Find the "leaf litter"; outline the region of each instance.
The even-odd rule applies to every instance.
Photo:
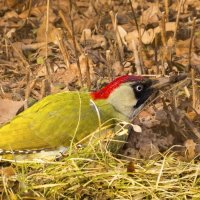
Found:
[[[1,123],[5,123],[21,111],[21,106],[25,108],[49,94],[56,93],[61,91],[82,89],[93,90],[98,89],[110,81],[116,76],[132,73],[141,74],[152,77],[165,76],[187,72],[190,83],[183,85],[172,86],[160,92],[159,98],[147,106],[134,118],[133,123],[140,131],[135,131],[130,125],[128,138],[126,142],[121,148],[117,155],[107,150],[100,141],[95,142],[84,148],[78,149],[74,148],[71,155],[65,157],[60,161],[43,162],[29,161],[2,161],[0,191],[2,199],[136,199],[199,199],[199,169],[200,135],[200,105],[199,101],[200,43],[200,4],[199,0],[187,1],[107,1],[103,0],[97,1],[80,0],[74,1],[52,1],[49,7],[45,1],[37,1],[19,2],[15,0],[0,2],[0,33],[1,37],[0,46],[0,87],[1,107],[8,110],[1,111]],[[122,129],[122,133],[128,132]]]

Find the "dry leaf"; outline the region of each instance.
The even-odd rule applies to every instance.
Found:
[[[0,124],[1,124],[5,123],[9,121],[15,116],[18,111],[24,104],[24,102],[22,101],[14,101],[6,99],[0,99]]]
[[[88,29],[93,29],[95,25],[95,24],[99,18],[95,17],[91,17],[93,18],[89,18],[83,19],[79,18],[76,20],[74,20],[74,29],[75,33],[82,33],[83,30],[87,28]]]
[[[142,41],[144,44],[148,44],[152,43],[155,37],[155,33],[154,29],[148,29],[146,32],[146,30],[141,28],[140,32],[141,30]],[[130,43],[133,39],[136,43],[137,45],[139,42],[139,36],[137,30],[133,30],[135,31],[130,32],[126,35],[125,36],[125,42],[126,40],[128,47]]]
[[[188,54],[189,53],[189,49],[190,39],[186,39],[188,40],[179,40],[176,44],[176,56],[180,56],[184,54]]]
[[[11,8],[15,6],[18,2],[17,0],[6,0],[4,1],[4,5],[5,5],[9,8]]]
[[[131,124],[133,128],[134,131],[138,133],[141,133],[142,132],[142,128],[138,125]]]
[[[48,27],[48,43],[52,43],[51,42],[55,44],[58,44],[57,31],[58,31],[57,28],[55,28],[53,24],[50,23]],[[46,31],[46,24],[45,19],[44,21],[40,26],[37,31],[37,39],[36,37],[37,42],[43,42],[47,39],[46,38],[44,34]]]
[[[160,10],[158,6],[154,3],[152,3],[149,8],[142,13],[142,23],[145,24],[145,25],[154,23],[159,22],[161,15],[162,15]]]
[[[0,174],[4,176],[9,177],[15,175],[16,172],[15,171],[13,167],[9,166],[9,167],[0,168]]]
[[[30,13],[30,15],[35,16],[39,18],[41,18],[44,14],[46,11],[46,6],[39,6],[35,7],[32,7],[30,11],[29,10],[26,10],[21,13],[20,13],[19,17],[22,19],[26,19],[28,17],[29,11]]]
[[[165,31],[168,32],[174,32],[176,29],[176,23],[174,22],[167,22],[165,25]],[[154,28],[155,35],[156,34],[157,34],[161,32],[161,29],[159,25],[158,27]]]
[[[91,29],[84,29],[82,32],[82,33],[80,41],[83,42],[87,40],[91,40],[92,34]]]
[[[58,44],[58,39],[59,39],[58,37],[60,30],[59,28],[55,28],[54,24],[56,17],[55,13],[54,13],[51,8],[49,11],[50,12],[49,15],[48,32],[47,39],[48,37],[48,43],[52,42],[56,44]],[[45,35],[47,27],[46,26],[46,16],[44,16],[41,21],[42,21],[42,22],[39,27],[37,31],[37,36],[36,40],[39,42],[44,42],[46,40],[46,36]]]
[[[102,35],[92,35],[91,30],[89,29],[84,29],[81,36],[81,40],[79,40],[83,43],[91,46],[91,48],[98,48],[100,47],[105,48],[107,44],[107,42],[104,36]]]
[[[148,44],[152,43],[155,37],[154,29],[149,29],[146,31],[143,30],[142,35],[141,33],[142,37],[142,41],[144,44]]]
[[[14,18],[18,18],[18,14],[14,11],[9,11],[11,12],[7,12],[4,16],[4,19],[9,20],[7,19]]]
[[[118,32],[122,41],[123,44],[126,45],[127,45],[126,40],[125,42],[125,38],[127,34],[126,30],[121,26],[118,26]]]
[[[194,159],[194,158],[196,154],[195,152],[196,144],[192,139],[188,139],[188,141],[187,139],[184,145],[186,148],[186,155],[188,160],[190,160]]]

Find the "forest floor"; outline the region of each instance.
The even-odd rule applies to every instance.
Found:
[[[0,125],[9,121],[22,110],[30,106],[47,95],[68,90],[97,90],[118,76],[126,74],[138,74],[155,79],[165,76],[166,77],[183,73],[187,74],[187,78],[162,90],[156,99],[146,106],[134,119],[132,123],[141,127],[142,133],[137,133],[130,129],[127,144],[117,155],[103,148],[100,141],[81,149],[73,148],[70,154],[57,161],[27,161],[2,159],[1,166],[0,191],[1,199],[136,199],[200,199],[200,167],[199,163],[200,145],[200,22],[200,0],[165,0],[161,1],[139,0],[114,0],[110,1],[102,0],[50,1],[26,1],[6,0],[0,2]]]

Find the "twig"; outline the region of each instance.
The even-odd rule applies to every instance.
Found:
[[[5,41],[5,49],[6,57],[9,61],[9,53],[8,48],[9,50],[8,45],[8,41],[6,37],[4,41]]]
[[[181,0],[179,1],[178,12],[177,14],[175,28],[173,38],[173,45],[170,52],[171,61],[172,63],[172,52],[175,47],[176,39],[177,32],[179,21],[180,16],[181,8],[183,4],[183,2],[186,0]]]
[[[158,35],[156,32],[155,37],[155,50],[154,48],[155,53],[155,57],[156,69],[156,74],[159,74],[159,70],[158,57]]]
[[[132,47],[134,55],[135,61],[135,67],[138,75],[141,75],[142,74],[142,70],[139,56],[139,52],[137,48],[137,46],[134,40],[134,38],[131,42]]]
[[[130,3],[131,10],[134,20],[136,27],[140,40],[141,40],[141,35],[140,31],[137,20],[134,10],[132,5],[132,1],[130,0],[129,1],[129,5]]]
[[[26,77],[26,86],[25,95],[25,99],[24,108],[27,109],[28,107],[28,102],[27,101],[29,97],[31,92],[30,79],[30,74],[31,73],[27,72]]]
[[[30,78],[30,73],[26,74],[26,83],[25,98],[25,105],[24,103],[25,110],[28,106],[27,102],[28,100],[28,99],[30,96],[31,92],[35,85],[37,81],[37,79],[34,79],[31,83]]]
[[[24,65],[26,70],[29,71],[30,71],[30,66],[28,62],[26,60],[21,52],[22,51],[18,51],[20,50],[15,46],[17,45],[15,45],[7,38],[6,38],[9,43],[13,49],[14,51],[17,55]]]
[[[40,91],[41,95],[40,93],[40,99],[41,99],[46,96],[49,95],[49,91],[47,91],[51,88],[49,87],[48,86],[49,83],[47,79],[43,79],[42,81],[41,92]]]
[[[85,60],[86,64],[85,62],[86,68],[86,75],[87,87],[89,91],[91,87],[90,69],[89,60],[88,55],[89,54],[85,53]]]
[[[193,42],[194,37],[196,22],[196,17],[193,18],[192,29],[190,41],[189,48],[189,62],[187,70],[188,73],[190,71],[192,66],[191,65],[191,57]]]
[[[32,4],[32,0],[29,0],[28,5],[28,9],[27,20],[29,17],[31,12]]]
[[[48,56],[48,42],[49,26],[49,14],[50,0],[47,0],[47,9],[46,14],[47,12],[46,17],[46,26],[45,37],[46,41],[45,39],[46,45],[46,51],[45,56],[45,60],[44,64],[45,62],[46,72],[46,76],[50,83],[51,83],[50,70],[50,68],[47,62]]]
[[[178,28],[179,20],[180,16],[181,8],[183,4],[183,2],[186,0],[180,0],[179,4],[178,11],[176,19],[176,23],[175,28],[173,39],[173,43],[175,46],[177,32]]]
[[[70,12],[69,14],[71,23],[71,30],[73,43],[74,47],[75,55],[77,63],[78,70],[79,76],[79,81],[81,86],[83,86],[82,75],[80,64],[78,53],[77,49],[77,45],[75,37],[74,24],[72,17],[72,0],[69,1],[70,5],[70,9],[69,13]]]
[[[108,66],[108,75],[109,81],[112,81],[112,72],[111,63],[111,59],[110,50],[106,50],[106,59]]]
[[[70,69],[69,56],[68,52],[65,47],[64,44],[62,37],[62,36],[58,30],[56,37],[57,37],[57,39],[59,47],[60,50],[63,56],[63,57],[65,64],[66,65],[68,69]]]
[[[163,46],[162,55],[162,74],[165,75],[165,63],[167,63],[167,53],[168,53],[167,49],[166,34],[166,21],[165,23],[166,19],[165,12],[162,12],[162,19],[160,23],[161,31],[161,38]]]
[[[129,4],[131,8],[131,10],[134,20],[138,34],[139,40],[139,48],[138,50],[139,52],[140,66],[141,69],[139,70],[143,73],[145,73],[144,67],[143,67],[144,65],[142,57],[142,48],[143,50],[142,45],[142,38],[141,33],[137,20],[132,4],[132,2],[133,1],[129,0]]]
[[[195,73],[194,69],[191,69],[191,73],[192,85],[192,103],[194,110],[196,107],[196,90],[195,77]]]
[[[46,17],[46,24],[45,37],[46,41],[45,39],[46,43],[46,55],[45,56],[47,60],[48,56],[48,39],[49,25],[49,12],[50,0],[47,0],[47,4]]]
[[[63,22],[66,29],[72,38],[73,38],[73,34],[71,29],[70,26],[69,26],[65,16],[62,10],[59,10],[59,15],[61,18]],[[77,50],[81,53],[82,53],[81,48],[79,44],[76,39],[77,38],[75,38]]]
[[[116,38],[119,52],[119,53],[120,60],[121,64],[124,58],[124,53],[122,41],[118,30],[117,23],[117,17],[116,19],[117,13],[114,17],[114,15],[113,11],[110,11],[109,14],[110,14],[112,23]],[[123,65],[121,65],[122,69],[123,72]]]
[[[169,19],[169,4],[168,0],[164,0],[165,10],[166,16],[166,20],[168,23]]]
[[[161,28],[161,37],[163,45],[165,48],[167,46],[166,37],[166,28],[165,27],[166,25],[165,20],[166,22],[166,17],[165,12],[162,12]]]

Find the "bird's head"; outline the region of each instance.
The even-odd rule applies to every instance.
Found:
[[[111,104],[113,105],[115,109],[124,115],[131,119],[143,106],[144,104],[147,100],[154,92],[154,88],[150,87],[152,86],[152,82],[150,79],[146,79],[141,76],[129,75],[125,75],[117,78],[113,81],[100,90],[95,92],[91,92],[91,97],[95,100],[105,99],[106,100]]]

